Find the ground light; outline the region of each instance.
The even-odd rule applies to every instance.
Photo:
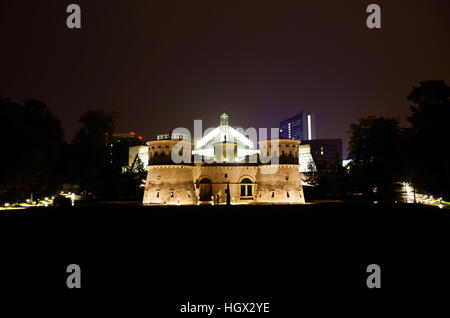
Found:
[[[442,197],[436,198],[432,195],[415,192],[416,201],[417,203],[436,206],[440,208],[450,207],[450,202],[442,201]],[[403,186],[406,193],[406,202],[409,203],[414,203],[414,188],[407,182],[403,182]]]
[[[0,210],[7,210],[24,209],[37,206],[40,207],[48,207],[53,205],[53,201],[55,198],[54,196],[50,197],[52,198],[46,197],[42,200],[38,199],[35,201],[30,200],[32,199],[26,199],[25,202],[17,203],[4,203],[3,206],[0,206]],[[59,194],[67,198],[71,198],[71,205],[73,206],[75,205],[76,197],[75,193],[70,193],[72,192],[64,193],[62,190]]]

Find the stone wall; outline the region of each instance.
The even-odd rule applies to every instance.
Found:
[[[149,165],[179,164],[184,162],[173,162],[172,157],[172,152],[173,148],[180,160],[183,159],[186,163],[191,161],[191,148],[192,146],[190,141],[176,140],[156,140],[147,142],[148,148]]]
[[[192,205],[197,203],[196,192],[194,188],[193,177],[193,167],[186,165],[149,165],[143,201],[144,204],[157,204],[162,205],[166,204],[179,205]]]
[[[235,204],[244,203],[252,203],[254,200],[242,199],[240,197],[240,183],[243,179],[247,178],[251,180],[253,184],[253,194],[257,187],[256,180],[256,175],[258,166],[205,166],[198,165],[194,170],[194,181],[196,185],[197,195],[199,195],[199,182],[204,178],[208,178],[212,183],[212,192],[215,203],[222,204],[226,204],[226,195],[225,191],[228,183],[230,188],[231,203]]]
[[[301,176],[298,165],[293,165],[282,164],[278,165],[274,165],[260,166],[256,177],[258,184],[258,191],[256,194],[256,201],[260,204],[301,204],[305,203],[304,195],[301,180]]]
[[[149,163],[143,203],[162,205],[168,204],[177,205],[193,205],[202,203],[213,204],[226,204],[226,191],[228,185],[230,189],[231,204],[300,204],[305,203],[298,162],[298,149],[299,141],[293,140],[281,140],[264,142],[264,145],[260,146],[263,152],[271,152],[280,159],[280,164],[238,164],[234,163],[228,164],[207,164],[203,163],[187,164],[174,163],[170,160],[170,152],[175,145],[181,142],[177,140],[161,140],[147,143],[149,147]],[[241,188],[246,195],[241,196]],[[208,179],[207,185],[201,183],[206,181]],[[243,179],[247,179],[247,183],[243,183]],[[204,192],[201,198],[201,188]],[[187,141],[184,145],[190,145]],[[188,157],[192,153],[186,153]]]

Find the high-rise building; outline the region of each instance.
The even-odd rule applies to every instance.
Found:
[[[285,120],[280,123],[280,138],[283,139],[309,140],[315,139],[315,118],[313,113],[309,112],[302,112]]]

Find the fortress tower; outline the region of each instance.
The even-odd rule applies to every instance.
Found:
[[[173,162],[171,151],[176,151],[180,160],[183,156],[186,158],[191,156],[191,141],[169,140],[156,140],[147,142],[149,149],[149,160],[148,171],[143,201],[144,204],[156,204],[160,205],[164,204],[175,205],[194,205],[197,201],[193,181],[193,165],[180,162]]]
[[[261,164],[257,172],[256,179],[258,183],[258,190],[256,198],[257,203],[264,204],[301,204],[305,202],[299,167],[298,149],[300,142],[299,140],[285,139],[273,139],[275,140],[260,141],[259,143]],[[269,163],[269,158],[273,159]]]

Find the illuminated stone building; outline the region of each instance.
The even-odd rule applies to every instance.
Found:
[[[197,205],[204,204],[217,205],[227,204],[227,193],[228,191],[230,204],[301,204],[305,203],[299,167],[299,140],[283,139],[260,141],[258,150],[251,140],[238,130],[228,125],[229,117],[225,113],[220,116],[220,125],[195,142],[177,139],[161,139],[147,142],[149,162],[143,204],[166,205]],[[176,163],[172,157],[172,152],[190,160]]]

